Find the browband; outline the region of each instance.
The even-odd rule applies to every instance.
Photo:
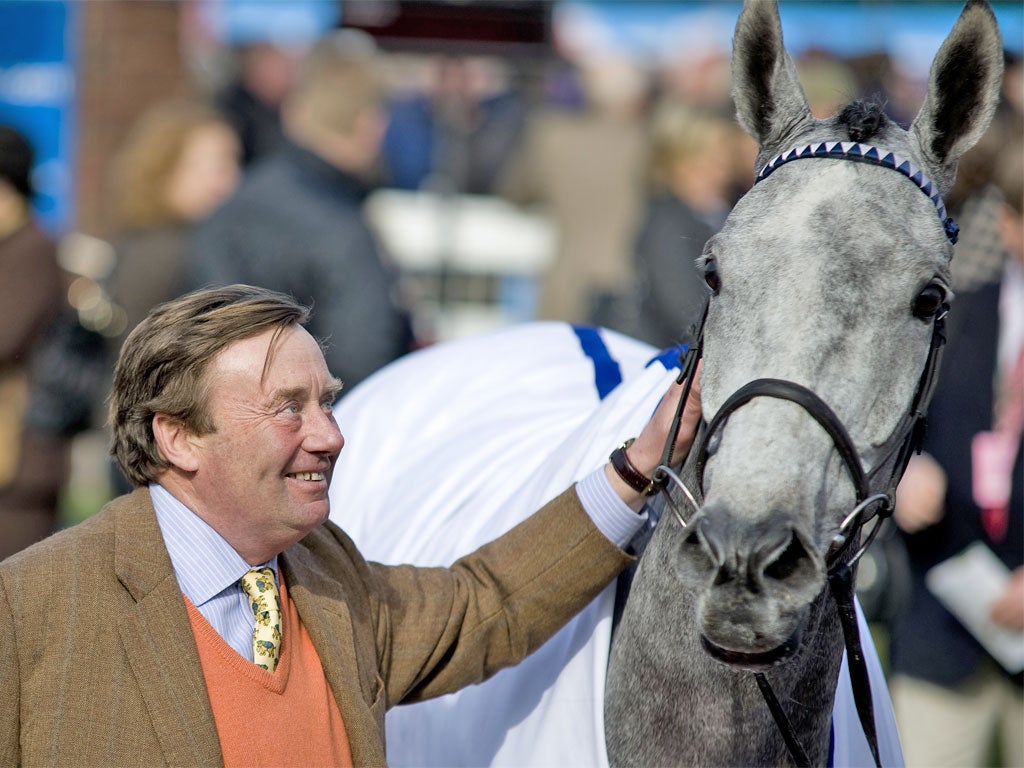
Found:
[[[793,160],[808,158],[823,158],[846,159],[868,163],[895,170],[910,179],[932,202],[935,206],[947,237],[954,245],[958,239],[959,227],[948,214],[945,204],[936,186],[923,171],[908,160],[902,158],[889,151],[870,145],[853,142],[827,141],[793,148],[778,155],[763,167],[755,179],[755,184],[771,175],[778,167]]]

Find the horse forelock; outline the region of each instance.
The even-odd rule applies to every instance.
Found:
[[[884,104],[878,99],[867,100],[859,99],[848,104],[838,113],[837,118],[838,123],[845,127],[850,141],[859,142],[868,142],[875,138],[891,122],[885,112]]]

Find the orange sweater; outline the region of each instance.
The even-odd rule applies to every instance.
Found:
[[[232,649],[186,597],[186,603],[202,666],[225,766],[280,768],[284,766],[352,766],[349,742],[335,698],[326,680],[318,655],[281,578],[282,626],[282,645],[277,667],[273,674],[259,667]]]

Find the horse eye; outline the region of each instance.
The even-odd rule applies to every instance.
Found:
[[[703,275],[705,281],[713,293],[717,295],[721,287],[721,280],[717,270],[717,266],[715,260],[709,257],[705,261],[703,269]]]
[[[915,298],[913,304],[912,309],[914,316],[922,320],[928,320],[936,316],[942,308],[945,302],[946,296],[945,290],[940,286],[933,283],[924,288]]]

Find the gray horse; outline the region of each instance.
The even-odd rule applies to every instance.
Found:
[[[709,242],[701,265],[714,292],[707,316],[702,394],[712,439],[690,456],[704,459],[702,483],[695,463],[682,475],[704,504],[696,511],[677,498],[687,529],[665,512],[643,557],[613,641],[610,590],[523,664],[451,697],[388,712],[389,760],[406,765],[641,765],[780,765],[792,760],[749,669],[761,672],[775,691],[811,764],[828,763],[831,713],[849,689],[839,677],[844,638],[825,588],[827,553],[843,520],[858,501],[888,486],[929,351],[937,318],[947,297],[953,228],[941,206],[959,157],[985,132],[997,99],[1002,64],[999,32],[987,4],[970,2],[934,62],[926,103],[908,133],[866,104],[853,104],[832,120],[813,120],[784,45],[775,1],[752,0],[741,13],[734,42],[734,93],[741,123],[760,145],[761,180],[736,206],[722,232]],[[538,324],[436,346],[394,363],[343,398],[336,414],[348,441],[332,483],[332,517],[351,533],[366,555],[386,562],[445,563],[487,541],[572,482],[603,464],[610,448],[642,427],[675,372],[649,360],[655,350],[615,334],[575,330],[561,324]],[[782,392],[815,404],[810,411],[786,399],[756,395],[736,408],[725,423],[715,415],[753,380],[789,381]],[[831,435],[816,422],[825,408],[832,412],[864,477],[858,484]]]
[[[957,160],[986,131],[998,97],[1002,68],[1001,38],[990,8],[983,2],[969,2],[932,64],[926,100],[907,132],[869,105],[855,103],[830,120],[813,119],[784,44],[775,0],[746,0],[734,37],[732,90],[741,126],[758,142],[761,179],[734,209],[722,231],[708,242],[701,263],[713,292],[707,317],[702,392],[704,411],[709,421],[735,392],[752,380],[769,378],[793,382],[819,395],[846,428],[866,471],[871,492],[885,491],[899,460],[893,448],[922,378],[937,315],[948,296],[953,230],[940,199],[953,183]],[[850,473],[833,440],[805,409],[786,398],[754,396],[732,412],[711,438],[702,483],[703,502],[684,528],[666,515],[642,558],[612,649],[606,693],[606,738],[612,765],[780,765],[791,760],[749,669],[761,669],[784,706],[812,765],[827,763],[833,695],[843,649],[843,633],[825,587],[826,555],[843,519],[858,503]],[[691,461],[689,480],[699,486]]]

